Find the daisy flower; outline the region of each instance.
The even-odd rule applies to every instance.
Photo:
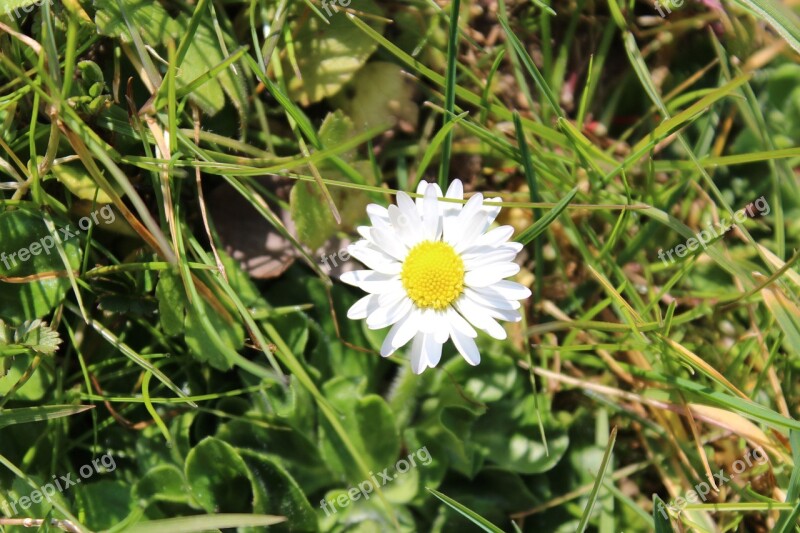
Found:
[[[513,262],[523,244],[508,241],[513,232],[512,226],[501,226],[487,231],[501,209],[492,203],[497,199],[484,200],[482,194],[476,193],[464,204],[438,201],[443,195],[438,185],[421,181],[416,193],[422,197],[415,201],[402,191],[397,194],[397,204],[387,208],[371,203],[366,209],[372,225],[357,228],[363,239],[349,246],[347,251],[370,269],[347,272],[340,277],[342,281],[360,288],[369,294],[356,302],[348,311],[348,319],[365,319],[370,330],[391,327],[381,347],[380,355],[387,357],[411,341],[410,357],[412,370],[418,374],[439,364],[443,343],[451,339],[457,350],[471,366],[480,363],[480,355],[475,340],[478,328],[496,339],[506,339],[506,332],[496,319],[514,322],[521,320],[519,300],[527,299],[532,292],[521,284],[504,279],[517,274],[520,266]],[[463,200],[463,188],[460,180],[453,180],[445,198]]]

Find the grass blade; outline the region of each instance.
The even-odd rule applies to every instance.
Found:
[[[546,230],[549,225],[553,222],[570,203],[577,193],[578,188],[574,187],[571,191],[554,206],[545,216],[538,220],[515,239],[516,241],[526,245]]]
[[[474,511],[468,508],[462,504],[443,494],[431,488],[427,488],[428,491],[447,505],[472,522],[484,531],[491,533],[501,533],[504,531],[484,518]]]
[[[580,533],[584,532],[587,526],[593,508],[598,496],[600,487],[606,474],[611,457],[611,453],[615,443],[618,428],[614,427],[611,432],[608,444],[606,447],[594,485],[590,493],[588,502],[585,508],[576,531]]]

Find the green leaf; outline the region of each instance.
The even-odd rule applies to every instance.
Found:
[[[70,286],[70,280],[64,275],[65,267],[55,247],[55,239],[50,233],[41,217],[21,210],[0,213],[0,317],[17,323],[45,316],[61,302]],[[63,246],[72,269],[79,269],[81,253],[78,239],[72,238],[63,242]],[[73,234],[79,230],[70,224],[68,230]],[[23,279],[39,275],[41,279],[33,281]],[[59,238],[63,234],[59,231]]]
[[[81,483],[77,488],[77,503],[78,511],[77,515],[82,522],[94,530],[107,529],[120,523],[134,510],[134,502],[131,498],[131,487],[123,481],[100,480],[92,483]]]
[[[286,516],[288,520],[287,524],[276,527],[276,531],[318,531],[317,518],[315,513],[299,485],[278,461],[266,455],[248,450],[238,450],[249,469],[254,490],[254,503],[253,508],[254,512],[275,514]]]
[[[46,370],[40,367],[36,369],[23,386],[14,392],[14,400],[27,401],[37,402],[42,400],[52,384],[52,380]],[[0,396],[5,396],[29,370],[29,368],[33,360],[33,356],[17,355],[13,359],[6,375],[2,377],[2,372],[0,372]]]
[[[185,340],[188,348],[196,359],[203,362],[207,362],[212,366],[220,370],[229,370],[233,365],[233,360],[229,354],[240,349],[244,343],[244,331],[235,318],[232,322],[227,322],[223,317],[215,312],[206,312],[206,316],[210,322],[212,329],[208,331],[200,319],[199,312],[195,307],[189,307],[186,315],[184,324],[186,336]],[[197,305],[203,310],[208,311],[208,307],[199,300]]]
[[[57,180],[65,186],[74,195],[81,200],[92,201],[96,198],[97,204],[110,204],[114,201],[105,192],[101,190],[88,173],[82,166],[70,164],[60,164],[52,167],[52,171]]]
[[[253,495],[248,468],[241,456],[228,444],[212,437],[207,437],[191,450],[186,459],[185,472],[194,497],[206,511],[248,512],[252,511]]]
[[[188,504],[192,501],[190,489],[187,483],[183,472],[175,466],[170,464],[162,464],[149,470],[134,486],[132,494],[134,500],[144,500],[147,505],[158,501],[184,504]]]
[[[373,471],[379,471],[394,464],[400,451],[400,441],[393,414],[385,400],[376,394],[359,397],[366,383],[364,379],[338,377],[327,382],[323,388],[324,394],[330,401],[332,406],[342,414],[342,423],[369,469]],[[322,453],[334,471],[348,474],[349,479],[359,479],[360,473],[353,470],[353,466],[348,453],[340,444],[338,438],[332,433],[327,425],[321,425],[321,442],[320,446]]]
[[[537,424],[535,398],[529,395],[520,400],[510,398],[490,405],[486,414],[478,419],[473,427],[474,441],[484,447],[487,460],[505,469],[524,474],[535,474],[551,470],[566,452],[569,444],[569,437],[565,430],[546,418],[544,424],[548,445],[546,449]],[[539,397],[540,404],[547,404],[546,399]]]
[[[184,332],[185,308],[185,295],[178,274],[168,270],[163,270],[159,275],[159,280],[156,289],[156,294],[159,304],[159,317],[162,328],[168,335],[177,335]]]
[[[51,355],[57,351],[59,345],[62,341],[59,336],[58,332],[51,329],[46,323],[39,319],[31,321],[27,321],[17,328],[15,332],[14,339],[15,344],[28,347],[33,351],[40,354]]]
[[[378,61],[372,61],[359,70],[352,81],[352,97],[349,89],[338,94],[336,101],[342,101],[341,105],[355,126],[355,131],[360,132],[373,128],[396,123],[405,131],[415,131],[418,123],[419,108],[414,100],[415,88],[400,66],[393,63]],[[337,145],[323,142],[324,146],[332,147]],[[340,142],[347,140],[343,138]]]
[[[364,218],[369,198],[365,192],[361,191],[349,190],[339,187],[330,189],[331,197],[338,208],[342,219],[341,229],[336,222],[329,208],[323,192],[316,183],[307,181],[299,181],[293,186],[290,196],[290,205],[291,215],[294,222],[299,240],[313,250],[320,247],[340,229],[344,231],[353,230],[359,220]],[[367,175],[371,172],[369,161],[359,161],[353,165],[362,175]],[[345,181],[345,177],[337,170],[326,170],[326,177],[339,181]]]
[[[377,43],[350,23],[346,14],[334,11],[327,23],[317,17],[298,17],[296,22],[291,28],[292,32],[296,32],[294,38],[294,53],[300,76],[289,76],[288,85],[289,97],[305,106],[336,94],[358,71],[377,48]],[[357,8],[360,12],[381,16],[383,12],[373,0],[359,0]],[[369,25],[376,31],[382,33],[385,26],[383,20],[370,18]],[[288,73],[295,71],[292,64],[286,56],[283,69]]]

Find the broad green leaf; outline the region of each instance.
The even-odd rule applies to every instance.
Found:
[[[286,524],[274,527],[275,531],[317,531],[317,517],[301,488],[279,461],[264,454],[246,450],[238,450],[249,469],[254,490],[254,497],[253,508],[254,512],[275,514],[288,517]]]
[[[99,530],[109,528],[122,522],[133,510],[135,506],[131,496],[131,489],[129,484],[120,480],[101,479],[97,481],[86,481],[77,486],[76,498],[77,508],[77,515],[81,522],[95,530]]]
[[[224,318],[215,312],[207,305],[198,300],[197,304],[206,311],[206,315],[213,329],[209,331],[203,325],[199,317],[198,311],[193,307],[188,308],[184,324],[186,336],[186,343],[192,354],[197,360],[209,363],[213,367],[222,370],[228,370],[233,366],[233,362],[229,357],[229,352],[238,350],[244,345],[244,331],[236,319],[228,323]],[[222,348],[227,346],[227,350]]]
[[[188,504],[192,501],[191,494],[183,472],[175,466],[170,464],[162,464],[153,468],[140,478],[133,489],[132,495],[135,500],[144,500],[147,505],[156,501]]]
[[[343,418],[342,423],[369,469],[373,471],[381,471],[385,468],[394,465],[400,450],[400,441],[393,414],[385,400],[377,395],[360,396],[367,381],[355,379],[335,378],[323,386],[324,393],[334,408],[340,412]],[[338,437],[331,433],[328,426],[324,424],[321,427],[321,451],[333,470],[342,473],[347,473],[351,479],[358,479],[359,473],[354,471],[346,450],[340,445]]]
[[[319,129],[318,136],[321,145],[326,148],[334,148],[343,144],[352,138],[355,129],[352,119],[341,111],[338,109],[332,113],[328,113]],[[340,158],[349,163],[352,162],[355,155],[355,150],[350,151],[339,155]],[[321,170],[331,166],[332,165],[321,162],[316,166]]]
[[[70,285],[65,269],[55,246],[55,239],[50,233],[41,217],[19,210],[0,213],[0,317],[16,323],[45,316],[63,300]],[[64,241],[63,246],[72,268],[77,270],[80,264],[81,252],[78,239],[74,237]],[[63,225],[71,234],[80,233],[75,224]],[[58,237],[62,238],[63,232],[59,231]]]
[[[396,123],[403,131],[412,132],[417,128],[419,108],[414,99],[415,87],[399,66],[393,63],[374,61],[367,64],[356,74],[351,83],[352,91],[343,91],[337,95],[336,101],[341,101],[342,107],[355,125],[356,131],[360,132],[387,124]]]
[[[354,229],[358,221],[365,217],[369,198],[363,191],[355,191],[337,187],[330,189],[331,196],[339,211],[342,218],[341,228],[336,222],[328,206],[324,194],[315,182],[299,181],[293,186],[290,196],[290,206],[292,218],[294,220],[298,239],[312,250],[317,249],[339,230],[348,231]],[[362,175],[369,175],[371,171],[369,162],[359,161],[353,165]],[[345,181],[344,176],[337,170],[329,169],[324,172],[326,177],[338,181]]]
[[[156,294],[159,304],[159,317],[161,325],[165,333],[169,335],[178,335],[184,331],[185,303],[185,294],[179,278],[177,274],[168,270],[163,270],[159,275],[159,280],[156,289]]]
[[[253,494],[248,467],[235,449],[228,444],[212,437],[208,437],[191,450],[186,459],[185,471],[193,496],[207,512],[252,512]]]
[[[97,204],[110,204],[114,201],[105,192],[100,189],[81,165],[67,164],[60,164],[52,167],[53,173],[57,180],[63,184],[69,191],[81,200],[93,201],[96,199]]]
[[[548,445],[546,449],[534,415],[537,411],[533,396],[529,395],[521,400],[509,399],[491,404],[487,412],[475,422],[473,429],[474,440],[484,447],[487,460],[510,471],[526,474],[534,474],[548,471],[555,466],[567,450],[569,443],[569,436],[563,429],[556,426],[548,420],[543,421]],[[546,404],[545,399],[539,397],[540,403]]]
[[[40,8],[46,0],[5,0],[1,10],[0,9],[0,14],[6,15],[14,19],[18,19],[29,13]],[[54,0],[49,0],[52,7]]]
[[[358,71],[377,48],[377,43],[350,23],[346,13],[332,11],[327,23],[317,17],[298,17],[296,26],[292,27],[292,31],[296,33],[294,37],[294,55],[300,75],[289,77],[288,89],[290,97],[306,106],[336,94]],[[357,9],[362,12],[380,16],[382,11],[374,0],[359,0]],[[382,20],[369,18],[369,25],[376,31],[382,33],[385,25]],[[283,70],[288,73],[293,72],[294,68],[286,55]]]
[[[52,382],[49,374],[46,369],[40,366],[33,373],[23,386],[14,392],[14,400],[37,402],[43,399]],[[6,375],[2,377],[2,372],[0,372],[0,397],[5,396],[28,370],[33,358],[32,356],[19,355],[13,358],[11,365]]]

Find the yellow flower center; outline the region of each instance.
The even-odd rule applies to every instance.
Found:
[[[438,310],[444,309],[455,300],[463,292],[465,271],[463,260],[448,243],[442,242],[423,241],[412,248],[409,252],[403,264],[401,278],[403,285],[409,297],[419,308],[432,308]]]

